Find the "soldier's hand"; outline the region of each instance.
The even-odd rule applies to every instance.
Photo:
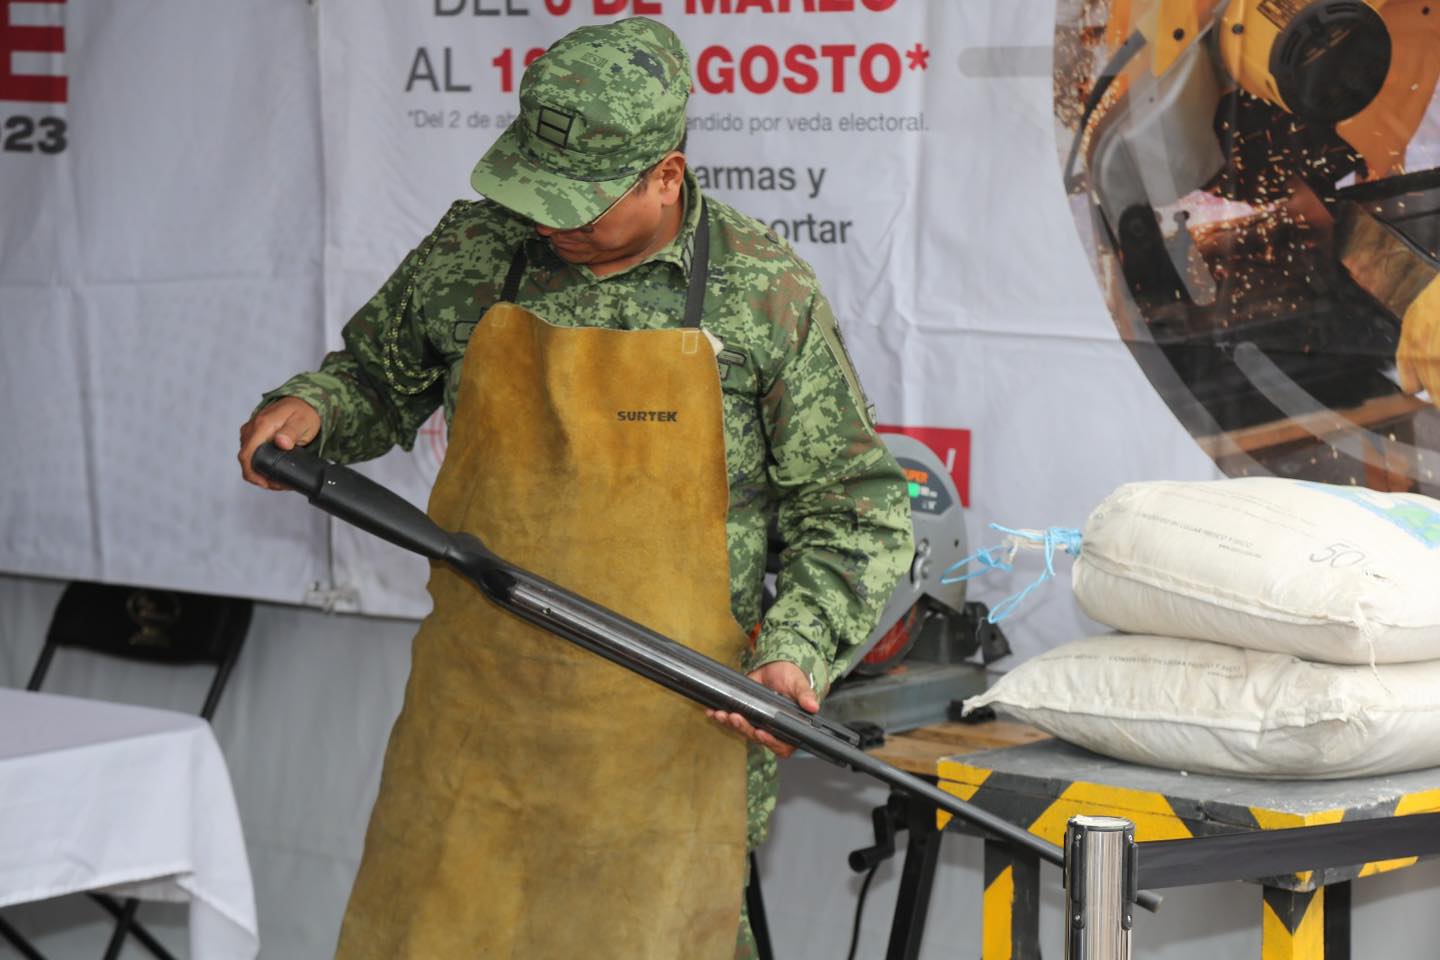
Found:
[[[786,661],[772,661],[749,673],[749,677],[770,689],[792,700],[809,713],[817,713],[821,704],[805,672],[796,664]],[[721,724],[732,728],[750,740],[764,746],[781,758],[789,757],[796,749],[793,745],[782,742],[766,732],[755,729],[741,714],[715,710],[707,710],[707,715]]]
[[[1396,361],[1401,389],[1408,393],[1417,393],[1423,388],[1429,391],[1431,403],[1440,404],[1440,278],[1436,278],[1407,309],[1402,319],[1401,336],[1397,350]]]
[[[240,447],[238,458],[246,481],[268,490],[285,490],[285,486],[268,480],[253,469],[251,461],[254,452],[261,444],[272,440],[282,451],[309,444],[319,433],[322,423],[319,413],[307,402],[295,397],[283,397],[260,409],[240,430]]]

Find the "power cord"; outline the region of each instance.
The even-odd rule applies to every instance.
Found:
[[[867,871],[858,895],[852,930],[852,937],[847,955],[847,960],[854,960],[857,948],[863,913],[863,909],[869,887],[879,867],[879,861]]]
[[[847,863],[855,873],[865,872],[865,876],[858,896],[852,931],[852,937],[847,960],[854,960],[857,948],[863,913],[863,908],[870,885],[880,865],[895,854],[895,836],[903,821],[903,800],[893,795],[885,804],[872,810],[872,823],[875,839],[874,845],[850,852]]]

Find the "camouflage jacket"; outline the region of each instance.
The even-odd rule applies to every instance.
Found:
[[[730,500],[728,524],[732,610],[741,625],[759,625],[769,521],[775,515],[783,547],[774,603],[766,613],[745,669],[782,659],[800,665],[821,695],[871,628],[913,551],[908,496],[901,472],[876,433],[832,312],[811,269],[759,222],[710,198],[710,270],[701,324],[724,344],[719,354]],[[344,463],[378,457],[396,444],[409,449],[420,426],[440,403],[452,415],[465,347],[478,318],[499,298],[516,246],[528,242],[526,269],[516,301],[554,324],[639,329],[679,326],[683,311],[693,238],[699,221],[698,184],[686,174],[687,213],[678,237],[644,262],[603,278],[559,259],[525,221],[486,201],[457,204],[427,241],[409,255],[378,293],[343,329],[344,350],[327,355],[318,372],[301,374],[265,396],[303,398],[322,414],[321,454]]]

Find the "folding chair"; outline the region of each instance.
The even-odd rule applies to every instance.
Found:
[[[72,582],[64,589],[51,621],[46,639],[26,689],[39,691],[59,647],[78,648],[118,658],[167,666],[213,664],[215,672],[199,715],[210,722],[241,650],[253,611],[252,600],[137,587]],[[175,960],[172,954],[134,919],[139,900],[131,898],[122,902],[107,894],[89,893],[90,897],[115,919],[115,927],[105,951],[103,960],[115,960],[130,934],[158,960]],[[9,942],[28,960],[46,960],[13,926],[0,917],[0,937]]]

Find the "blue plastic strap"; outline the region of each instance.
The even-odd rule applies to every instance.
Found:
[[[1012,571],[1014,557],[1025,543],[1037,544],[1044,551],[1044,569],[1036,579],[1018,592],[1002,600],[991,608],[987,616],[988,623],[997,624],[1014,612],[1031,592],[1055,575],[1054,558],[1057,547],[1076,558],[1081,554],[1082,537],[1080,529],[1052,527],[1042,531],[1015,529],[992,523],[989,528],[1007,535],[1008,544],[984,548],[946,568],[941,577],[941,584],[951,584],[968,580],[993,570]],[[980,563],[980,569],[963,573],[953,573],[973,563]]]
[[[942,574],[940,582],[945,585],[966,581],[982,575],[992,569],[1007,571],[1013,570],[1013,564],[1007,560],[997,559],[996,552],[1006,549],[1000,546],[983,549],[949,566]],[[976,562],[982,565],[981,569],[959,574],[952,575],[952,571]],[[1009,551],[1012,557],[1013,551]]]

